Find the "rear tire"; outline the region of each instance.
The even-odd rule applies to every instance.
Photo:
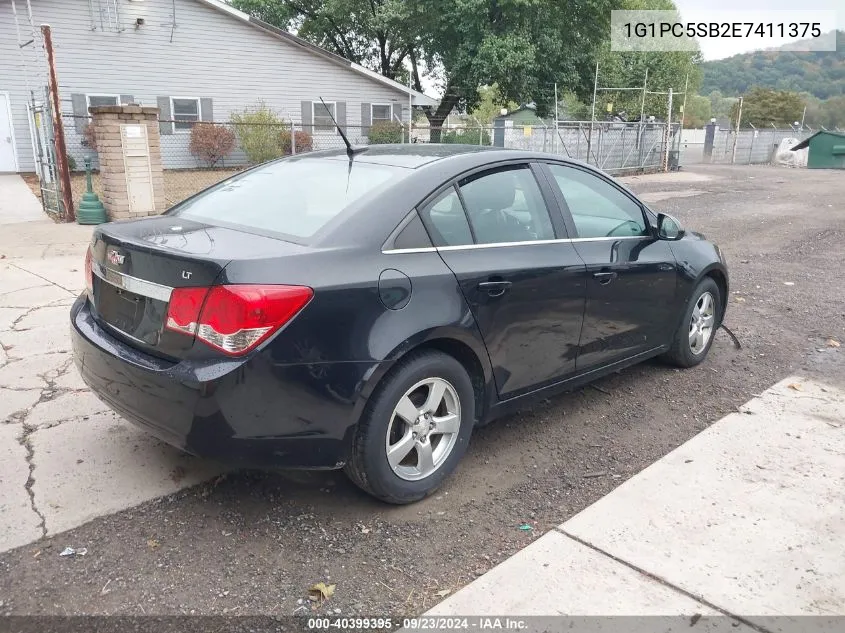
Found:
[[[395,504],[413,503],[434,492],[454,469],[466,450],[475,420],[475,396],[470,377],[464,367],[454,358],[439,351],[421,351],[402,359],[377,388],[367,405],[355,433],[350,460],[344,471],[356,485],[380,500]]]
[[[693,367],[705,359],[711,346],[719,325],[719,318],[722,313],[722,298],[717,284],[711,277],[705,277],[696,287],[692,293],[683,317],[668,352],[661,357],[665,362],[683,368]]]

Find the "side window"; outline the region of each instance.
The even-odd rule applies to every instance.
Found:
[[[578,232],[578,237],[584,238],[605,237],[641,236],[648,235],[642,208],[620,190],[598,177],[583,170],[571,167],[549,164],[549,169],[567,204]]]
[[[554,239],[555,235],[550,217],[537,182],[528,166],[502,168],[473,176],[460,183],[460,189],[477,243],[481,244],[515,242]]]
[[[421,209],[420,213],[429,228],[432,240],[436,246],[454,246],[472,244],[473,240],[467,219],[456,190],[451,186],[433,201]]]

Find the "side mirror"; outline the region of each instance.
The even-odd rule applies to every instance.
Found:
[[[658,213],[657,224],[658,238],[662,240],[676,241],[682,238],[685,232],[678,220],[672,216],[664,213]]]

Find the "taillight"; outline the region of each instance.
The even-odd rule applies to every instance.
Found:
[[[241,355],[253,349],[293,318],[307,303],[313,295],[312,288],[301,286],[267,285],[224,285],[207,288],[177,288],[172,291],[167,314],[166,327],[171,330],[195,336],[209,345],[230,355]]]
[[[93,280],[92,257],[92,248],[89,246],[86,252],[84,268],[86,288],[89,296],[93,297]]]

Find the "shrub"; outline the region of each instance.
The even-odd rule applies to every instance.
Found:
[[[93,123],[89,123],[84,126],[83,131],[83,139],[82,144],[86,146],[93,151],[97,151],[96,138]]]
[[[69,171],[73,172],[77,171],[77,163],[75,158],[71,155],[67,155],[67,159],[68,167]]]
[[[256,107],[246,109],[240,113],[232,113],[230,119],[241,147],[250,163],[257,164],[277,158],[283,155],[283,150],[279,132],[284,123],[273,110],[266,106],[263,102],[259,101]]]
[[[441,134],[441,143],[448,144],[490,145],[490,136],[487,130],[476,128],[467,128],[465,129],[448,131],[444,130]],[[479,135],[481,141],[479,144]]]
[[[403,128],[401,124],[395,121],[384,121],[373,124],[369,129],[368,136],[370,144],[380,144],[401,143],[403,139]]]
[[[198,123],[192,127],[190,135],[189,151],[199,159],[206,163],[208,167],[213,167],[235,149],[235,135],[233,131],[224,126],[211,123]]]
[[[313,151],[313,140],[312,135],[304,131],[294,131],[295,147],[297,154]],[[279,135],[279,139],[283,154],[288,155],[292,155],[291,136],[291,131],[288,129],[283,129]]]

